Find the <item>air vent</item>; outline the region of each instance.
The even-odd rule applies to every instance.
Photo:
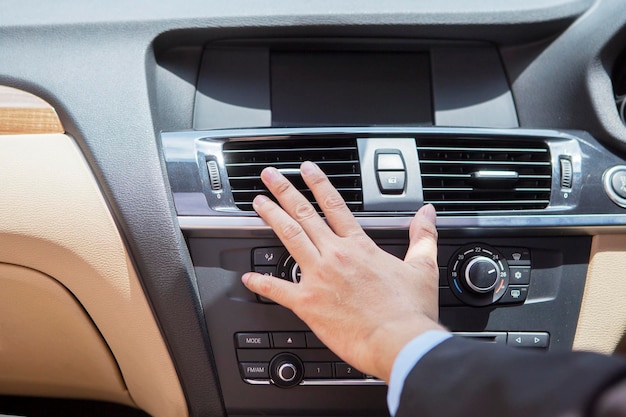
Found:
[[[552,166],[548,147],[543,143],[501,139],[496,140],[471,138],[465,139],[449,139],[443,138],[418,138],[417,143],[425,202],[433,204],[439,212],[465,212],[515,210],[534,210],[547,208],[550,201]]]
[[[240,210],[252,211],[252,200],[258,194],[270,195],[260,178],[261,171],[268,166],[275,167],[283,172],[305,196],[319,210],[311,192],[306,186],[299,175],[300,164],[304,161],[309,160],[317,163],[328,176],[331,182],[339,191],[352,211],[362,211],[362,192],[358,152],[355,138],[329,138],[319,139],[299,138],[280,140],[244,140],[226,142],[223,149],[226,167],[235,203]]]

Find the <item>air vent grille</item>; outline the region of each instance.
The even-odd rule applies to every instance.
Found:
[[[439,212],[464,212],[544,209],[549,205],[552,179],[552,171],[550,153],[546,144],[542,143],[501,139],[476,139],[418,138],[417,143],[425,202],[433,204]]]
[[[271,140],[245,140],[226,142],[223,149],[226,167],[236,206],[242,211],[252,211],[252,201],[257,194],[264,194],[270,196],[260,177],[261,171],[268,166],[275,167],[283,172],[305,196],[319,210],[311,192],[306,186],[299,175],[299,167],[302,162],[309,160],[317,163],[328,176],[331,182],[339,191],[352,211],[363,211],[362,190],[357,146],[355,138],[326,138],[322,139],[306,138]]]

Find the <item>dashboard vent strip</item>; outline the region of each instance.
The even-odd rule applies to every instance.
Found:
[[[357,146],[354,138],[300,138],[296,139],[268,140],[253,139],[232,141],[224,143],[223,151],[226,168],[236,207],[244,211],[252,211],[252,201],[256,195],[261,194],[271,197],[260,178],[261,171],[268,166],[275,167],[292,181],[295,185],[315,207],[319,212],[319,207],[314,201],[313,195],[299,175],[300,164],[307,160],[317,163],[324,171],[343,197],[352,211],[363,211],[362,190]]]
[[[417,138],[417,144],[425,203],[432,203],[439,212],[465,212],[515,210],[535,210],[544,209],[549,205],[552,179],[552,170],[550,153],[546,144],[541,142],[523,142],[502,138]]]

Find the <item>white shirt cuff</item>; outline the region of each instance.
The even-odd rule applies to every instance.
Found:
[[[395,415],[399,406],[400,398],[406,378],[410,372],[422,357],[435,347],[453,335],[443,330],[430,330],[418,336],[409,342],[400,352],[396,358],[393,365],[388,388],[387,399],[388,408],[391,416]]]

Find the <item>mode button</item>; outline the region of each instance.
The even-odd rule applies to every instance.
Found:
[[[236,336],[237,344],[238,348],[269,348],[270,346],[269,337],[268,333],[237,333]]]

